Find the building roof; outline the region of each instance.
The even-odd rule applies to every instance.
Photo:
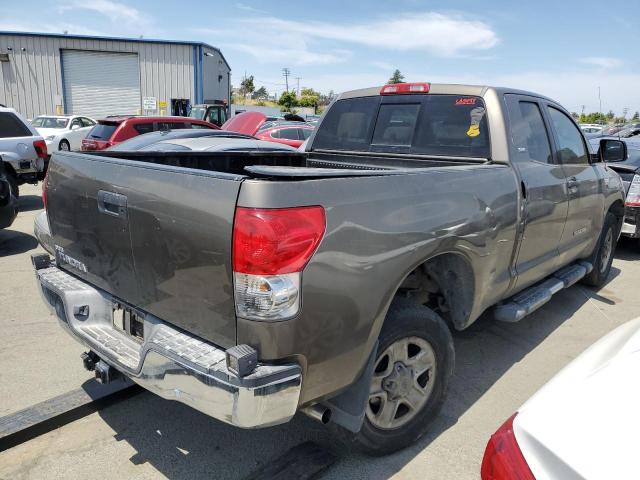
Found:
[[[204,42],[196,41],[165,40],[161,39],[134,38],[120,37],[100,36],[69,34],[48,33],[38,32],[6,31],[0,31],[0,35],[29,36],[77,39],[111,41],[121,41],[141,43],[171,44],[197,46],[208,48],[218,52],[227,66],[228,70],[232,70],[230,66],[220,49]]]

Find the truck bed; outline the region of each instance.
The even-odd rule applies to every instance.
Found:
[[[352,156],[350,162],[294,152],[139,152],[57,153],[52,156],[47,192],[49,219],[58,265],[110,294],[121,301],[224,347],[235,345],[237,338],[233,293],[231,250],[233,221],[243,182],[253,182],[246,190],[257,191],[255,183],[269,184],[275,180],[287,183],[309,181],[309,188],[294,188],[308,198],[311,192],[319,193],[318,181],[339,181],[341,185],[352,185],[347,177],[371,178],[388,175],[394,177],[431,171],[458,171],[466,177],[472,174],[458,170],[496,168],[475,162],[422,160],[395,166],[393,158]],[[330,204],[330,197],[311,204]],[[294,205],[306,203],[294,200]],[[284,203],[288,195],[283,192]]]

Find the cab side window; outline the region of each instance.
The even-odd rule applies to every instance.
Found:
[[[219,110],[217,109],[210,109],[205,120],[209,122],[217,125],[221,123],[219,116]]]
[[[561,111],[549,105],[548,110],[552,125],[557,135],[558,149],[557,153],[559,160],[562,164],[587,164],[589,160],[588,153],[581,134],[578,129],[568,116]]]
[[[513,147],[515,151],[515,157],[523,161],[535,161],[545,163],[552,163],[552,153],[549,139],[540,109],[537,103],[526,101],[519,101],[515,102],[509,102],[509,112],[511,139]]]

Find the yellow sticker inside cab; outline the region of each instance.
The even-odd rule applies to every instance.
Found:
[[[480,133],[479,125],[471,125],[466,133],[468,137],[475,137],[479,135]]]
[[[480,124],[485,114],[485,109],[482,107],[475,107],[470,112],[470,124],[469,128],[466,133],[468,137],[477,137],[480,133]]]

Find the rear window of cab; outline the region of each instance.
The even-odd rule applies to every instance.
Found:
[[[118,128],[119,124],[114,124],[98,123],[92,128],[87,136],[88,139],[107,141],[109,140],[117,128]]]
[[[375,96],[339,100],[331,107],[316,134],[313,146],[313,150],[327,150],[412,154],[421,155],[490,158],[490,144],[485,105],[482,98],[474,96],[428,94],[416,95]]]

